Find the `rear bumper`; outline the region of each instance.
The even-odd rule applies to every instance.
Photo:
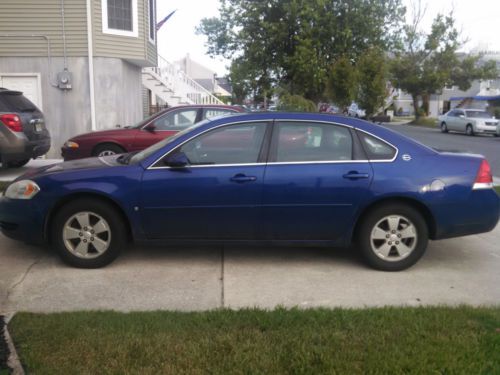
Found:
[[[1,196],[0,201],[0,229],[3,234],[9,238],[33,244],[40,244],[44,243],[44,225],[43,218],[39,210],[32,201],[20,200],[12,200]]]
[[[50,138],[44,138],[44,139],[33,141],[27,141],[12,145],[7,145],[4,147],[2,147],[2,161],[15,161],[35,158],[44,155],[49,151],[51,146],[51,142]]]
[[[433,239],[442,239],[470,235],[488,232],[494,229],[499,221],[500,213],[500,199],[497,193],[492,189],[485,189],[483,190],[473,190],[470,195],[468,200],[459,204],[440,206],[434,209],[436,224],[436,232]]]

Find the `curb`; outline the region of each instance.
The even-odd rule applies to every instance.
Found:
[[[7,364],[10,368],[12,370],[11,375],[24,375],[25,373],[16,350],[11,336],[8,330],[8,324],[12,319],[16,313],[11,313],[4,316],[5,325],[4,330],[4,337],[8,347],[10,354],[8,359]]]

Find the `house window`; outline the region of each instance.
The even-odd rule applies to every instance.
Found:
[[[154,45],[156,38],[156,0],[150,0],[148,1],[149,9],[149,39]]]
[[[102,6],[102,17],[103,33],[125,36],[138,37],[137,0],[102,0],[101,4]]]

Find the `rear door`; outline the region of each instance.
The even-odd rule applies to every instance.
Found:
[[[373,176],[371,165],[365,158],[359,156],[362,152],[352,130],[345,126],[329,123],[299,121],[295,122],[281,121],[274,124],[270,158],[266,169],[262,213],[262,224],[265,238],[275,240],[335,240],[344,234],[351,224],[357,209],[366,198]]]

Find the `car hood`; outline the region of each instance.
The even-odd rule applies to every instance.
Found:
[[[54,164],[31,170],[19,177],[15,180],[31,179],[44,176],[50,174],[55,174],[65,172],[80,170],[99,169],[123,165],[118,162],[117,160],[120,155],[111,155],[113,156],[87,158]]]
[[[112,137],[126,133],[132,132],[138,130],[135,128],[115,128],[117,129],[112,129],[96,131],[82,134],[76,136],[70,139],[72,141],[83,139],[94,138],[108,137]]]

